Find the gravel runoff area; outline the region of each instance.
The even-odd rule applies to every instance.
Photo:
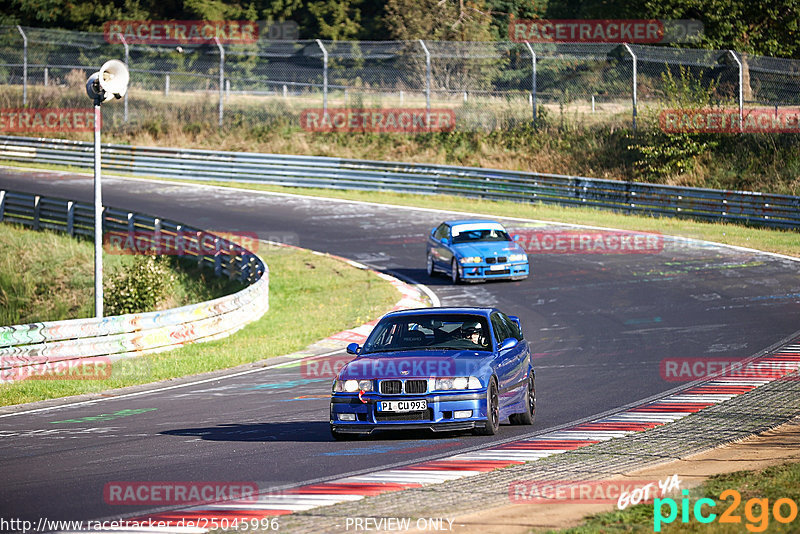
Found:
[[[523,480],[604,480],[640,469],[680,459],[772,429],[800,415],[800,377],[795,373],[671,423],[656,428],[534,461],[444,483],[382,494],[357,501],[321,507],[280,517],[281,532],[314,533],[353,531],[353,524],[347,525],[347,518],[412,518],[411,524],[416,526],[416,518],[447,518],[509,505],[509,488],[512,483]],[[455,523],[451,527],[459,531]]]

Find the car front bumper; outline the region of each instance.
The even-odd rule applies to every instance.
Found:
[[[522,277],[528,276],[530,270],[528,262],[513,262],[515,263],[490,264],[465,264],[460,266],[461,279],[466,280],[481,280],[511,278]]]
[[[466,392],[444,393],[421,395],[396,395],[362,394],[362,401],[357,395],[343,394],[334,394],[331,399],[330,412],[330,424],[333,431],[341,433],[369,434],[376,430],[413,429],[425,429],[435,431],[446,431],[465,430],[484,427],[486,423],[486,389]],[[382,400],[427,400],[427,411],[387,413],[378,411],[378,402]],[[471,417],[455,419],[455,411],[472,411]],[[339,418],[340,414],[355,414],[356,421],[344,421]]]

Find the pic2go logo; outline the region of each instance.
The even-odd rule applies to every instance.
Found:
[[[707,498],[698,499],[692,507],[688,498],[689,490],[682,490],[683,497],[680,504],[681,522],[685,524],[690,522],[690,511],[696,521],[703,524],[709,524],[716,520],[720,523],[740,524],[743,518],[735,512],[742,502],[741,495],[737,490],[730,489],[722,492],[718,498],[723,501],[732,500],[725,511],[719,516],[708,509],[716,507],[716,503],[713,499]],[[768,498],[752,498],[745,502],[744,513],[746,521],[746,529],[750,532],[763,532],[769,527],[770,511],[777,522],[784,524],[792,523],[798,517],[798,505],[790,498],[781,498],[776,500],[770,510]],[[673,498],[655,498],[653,505],[654,509],[653,524],[654,532],[661,532],[663,524],[672,524],[678,517],[678,505]],[[664,513],[665,504],[669,511],[665,517]]]

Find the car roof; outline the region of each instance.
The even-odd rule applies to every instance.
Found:
[[[489,219],[461,219],[459,220],[452,220],[444,221],[444,223],[450,226],[458,225],[463,224],[481,224],[485,223],[490,224],[503,224],[498,221]]]
[[[485,317],[489,317],[492,312],[499,311],[495,308],[479,307],[434,307],[430,308],[419,308],[395,311],[387,313],[384,317],[418,316],[431,315],[442,315],[446,314],[479,315]]]

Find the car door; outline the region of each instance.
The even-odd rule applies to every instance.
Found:
[[[502,320],[498,312],[493,312],[490,318],[494,339],[495,345],[498,349],[496,355],[496,371],[500,393],[501,408],[514,402],[513,393],[515,358],[514,349],[509,349],[500,351],[499,346],[505,339],[511,336],[506,325]]]
[[[449,268],[452,257],[452,253],[450,249],[451,235],[451,230],[448,224],[442,223],[434,232],[431,241],[431,252],[436,266],[439,267]]]
[[[513,377],[514,375],[513,383],[517,385],[515,397],[521,402],[525,399],[526,382],[528,370],[530,366],[530,349],[528,344],[524,337],[520,327],[504,313],[500,312],[498,314],[500,318],[506,326],[511,336],[518,340],[518,344],[510,351],[514,362]]]

